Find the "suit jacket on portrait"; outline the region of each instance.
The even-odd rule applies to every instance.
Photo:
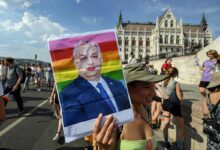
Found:
[[[84,121],[92,119],[97,118],[100,113],[104,115],[114,113],[106,102],[92,85],[86,80],[81,77],[78,77],[59,94],[60,98],[60,102],[61,102],[64,127]],[[127,91],[124,87],[122,83],[119,81],[115,80],[105,77],[103,77],[103,78],[107,84],[115,100],[119,110],[120,111],[130,108],[129,99],[128,101]]]

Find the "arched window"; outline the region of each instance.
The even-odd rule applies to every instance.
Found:
[[[129,42],[128,37],[126,37],[125,42],[126,47],[127,46]]]
[[[148,37],[146,40],[146,46],[149,46],[150,45],[150,41]]]
[[[141,37],[139,40],[139,46],[143,46],[143,41]]]
[[[128,57],[128,54],[125,54],[125,58],[127,61]]]
[[[166,27],[168,27],[168,21],[166,19],[164,25]]]
[[[173,44],[174,42],[173,34],[172,36],[171,34],[170,40],[170,44]]]
[[[193,47],[195,45],[195,41],[196,40],[192,39],[191,44]]]
[[[186,39],[185,38],[184,44],[186,48],[189,46],[189,41]]]
[[[168,44],[168,35],[166,35],[165,38],[165,44]]]
[[[161,43],[163,43],[163,38],[161,34],[160,36],[159,43],[163,44]]]
[[[132,46],[135,46],[136,44],[135,38],[133,36],[132,41]]]
[[[122,44],[122,40],[120,36],[118,39],[118,44],[121,45]]]
[[[179,36],[177,36],[176,39],[176,44],[179,44],[180,40],[179,41]]]
[[[172,45],[174,42],[174,37],[175,36],[171,35],[170,42]]]
[[[170,27],[173,27],[173,20],[171,20],[170,23]]]

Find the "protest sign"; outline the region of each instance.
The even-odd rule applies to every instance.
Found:
[[[53,69],[55,74],[55,80],[57,85],[59,100],[61,107],[65,141],[68,142],[75,140],[89,134],[91,134],[94,121],[101,112],[104,116],[112,114],[117,118],[117,123],[121,124],[133,119],[133,113],[131,107],[131,103],[128,94],[124,78],[121,61],[120,60],[116,35],[114,30],[105,30],[103,31],[93,32],[80,34],[76,34],[72,36],[48,40],[48,46],[50,51]]]

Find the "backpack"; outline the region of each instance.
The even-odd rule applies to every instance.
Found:
[[[22,72],[22,77],[23,77],[20,83],[23,84],[25,81],[26,76],[25,72],[21,67],[17,66],[15,66],[14,69],[14,71],[17,76],[18,77],[19,77],[16,71],[17,68],[19,67],[19,68]]]

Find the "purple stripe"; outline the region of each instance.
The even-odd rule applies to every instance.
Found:
[[[89,40],[99,43],[110,41],[115,41],[116,39],[114,32],[110,31],[112,32],[99,33],[91,34],[90,32],[90,35],[77,35],[75,38],[74,36],[72,37],[61,39],[56,40],[52,40],[48,41],[50,51],[54,51],[67,48],[73,48],[75,44],[82,40]]]

